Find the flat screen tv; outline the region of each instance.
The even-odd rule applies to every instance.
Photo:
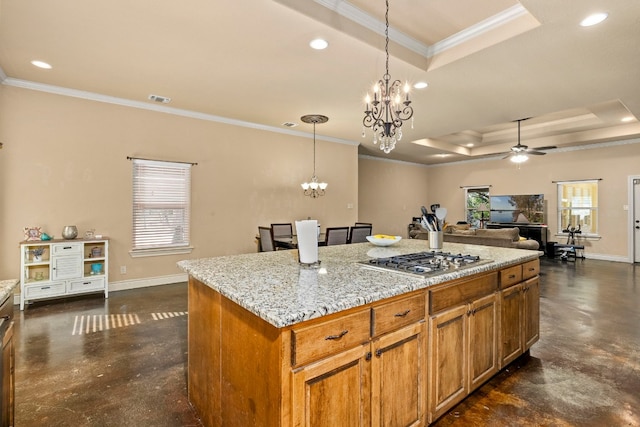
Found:
[[[533,195],[508,195],[490,196],[490,221],[497,223],[520,223],[545,224],[544,203],[544,194],[535,194]]]

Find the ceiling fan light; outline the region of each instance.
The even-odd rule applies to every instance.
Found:
[[[324,182],[322,182],[318,184],[320,189],[323,190],[325,190],[327,188],[328,184]]]
[[[516,154],[510,158],[511,162],[518,163],[522,163],[528,160],[528,156],[525,154]]]

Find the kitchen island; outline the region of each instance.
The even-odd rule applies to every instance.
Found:
[[[530,347],[538,338],[538,290],[539,252],[459,244],[445,244],[443,252],[472,254],[490,262],[425,277],[375,269],[360,263],[369,259],[429,250],[426,241],[404,240],[388,248],[375,247],[367,243],[319,248],[320,268],[310,269],[299,266],[296,251],[281,251],[182,261],[178,265],[189,274],[188,395],[206,426],[424,425],[434,420]]]

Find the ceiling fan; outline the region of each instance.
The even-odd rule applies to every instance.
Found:
[[[511,150],[503,159],[510,158],[512,162],[521,163],[527,160],[529,154],[534,155],[544,155],[547,154],[541,150],[545,150],[557,148],[556,146],[547,146],[534,148],[530,148],[526,145],[521,144],[520,132],[521,122],[530,118],[516,120],[518,127],[518,135],[517,144],[511,148]]]

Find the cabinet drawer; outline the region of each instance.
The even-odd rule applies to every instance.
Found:
[[[372,336],[378,336],[412,323],[416,323],[425,318],[425,294],[421,293],[415,296],[384,304],[373,308],[373,316],[372,321],[373,323]]]
[[[81,254],[83,250],[83,243],[62,243],[60,244],[52,244],[51,254],[54,256],[63,256],[73,254]]]
[[[507,268],[500,271],[500,288],[503,289],[507,288],[522,281],[522,265],[519,265]]]
[[[94,278],[81,280],[74,280],[69,282],[67,292],[70,293],[78,293],[97,290],[102,290],[105,286],[105,282],[103,277],[98,278]]]
[[[498,282],[497,273],[493,272],[483,276],[463,282],[443,286],[429,291],[429,313],[433,314],[443,310],[465,304],[484,296],[488,295],[498,290]]]
[[[65,284],[63,283],[48,283],[50,284],[29,285],[25,286],[24,290],[25,294],[25,299],[46,297],[64,295],[66,291]]]
[[[349,315],[345,315],[313,326],[297,328],[292,331],[292,362],[294,366],[301,365],[328,355],[340,352],[361,343],[368,341],[370,333],[370,308]]]
[[[534,277],[539,274],[540,268],[540,263],[538,259],[535,260],[527,262],[522,265],[523,276],[523,280],[525,280]]]

